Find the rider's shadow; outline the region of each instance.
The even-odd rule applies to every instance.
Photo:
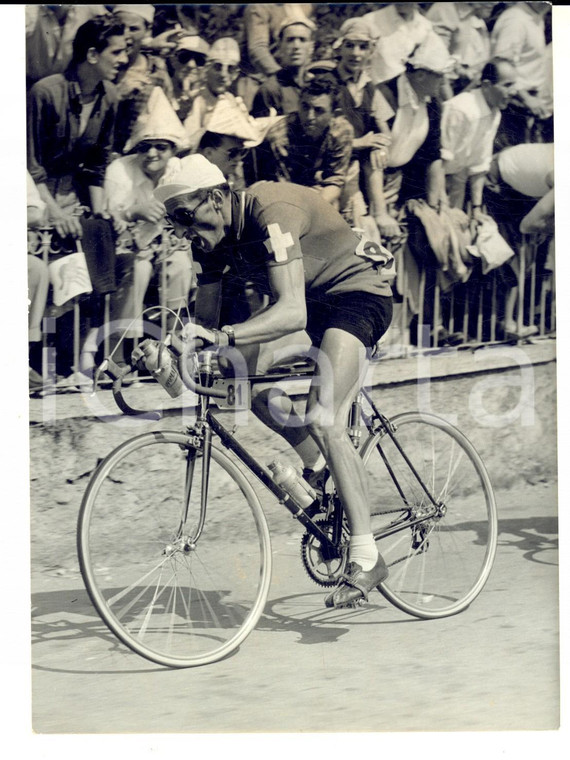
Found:
[[[296,632],[299,637],[295,643],[309,645],[335,642],[353,630],[355,626],[366,625],[382,625],[416,621],[407,616],[401,618],[385,617],[386,611],[395,609],[374,591],[369,602],[355,608],[335,610],[323,608],[323,592],[288,595],[268,600],[263,613],[256,627],[259,630],[278,632]]]
[[[520,549],[523,553],[523,559],[542,564],[557,565],[558,561],[552,561],[552,555],[544,552],[552,551],[557,552],[558,548],[558,519],[553,516],[538,517],[499,519],[499,546],[513,546]]]
[[[34,668],[73,673],[98,672],[145,672],[158,669],[170,670],[172,669],[149,662],[146,668],[133,669],[133,663],[139,664],[144,661],[137,655],[131,652],[107,627],[94,608],[85,589],[65,590],[33,593],[31,597],[31,645],[49,644],[54,648],[65,646],[72,642],[99,640],[103,647],[97,646],[99,653],[93,658],[95,666],[82,668],[64,668],[53,665],[33,665]],[[227,613],[231,609],[224,600],[229,591],[211,591],[203,595],[204,602],[217,620],[222,620],[222,613],[231,618]],[[232,612],[241,619],[245,618],[248,610],[237,603]],[[105,665],[113,663],[124,662],[124,669]],[[121,661],[111,658],[116,654],[123,656]],[[59,662],[59,658],[53,658],[53,662]],[[233,652],[228,657],[234,656],[237,652]]]
[[[49,655],[44,654],[34,658],[33,669],[72,673],[102,672],[115,673],[133,672],[132,664],[136,659],[110,631],[97,614],[85,590],[80,589],[65,590],[31,593],[31,646],[45,645],[49,647]],[[78,643],[87,640],[99,640],[104,645],[92,666],[70,667],[73,662],[86,662],[84,657],[75,661],[68,655],[66,668],[60,665],[61,658],[55,653],[63,647],[68,648],[71,642]],[[124,668],[114,666],[108,667],[114,653],[124,653],[127,658]],[[154,667],[149,662],[148,667],[142,668],[137,672],[145,672]]]

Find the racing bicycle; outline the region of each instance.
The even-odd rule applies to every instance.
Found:
[[[171,668],[201,666],[218,661],[236,650],[257,626],[268,598],[272,572],[271,537],[255,484],[266,490],[301,523],[300,558],[310,579],[321,587],[334,587],[346,569],[349,532],[343,507],[327,470],[311,509],[301,508],[275,481],[260,456],[246,450],[224,418],[250,407],[252,386],[259,382],[275,382],[279,375],[239,379],[219,377],[210,349],[196,354],[195,374],[186,373],[185,384],[197,395],[194,421],[182,430],[157,430],[136,435],[118,446],[102,460],[92,474],[82,500],[77,527],[77,547],[82,576],[91,601],[103,621],[122,643],[146,659]],[[363,387],[353,402],[346,428],[366,467],[374,537],[390,573],[377,591],[404,613],[423,619],[443,618],[464,611],[482,591],[493,566],[497,543],[497,513],[492,484],[480,455],[462,432],[440,416],[413,411],[386,418],[367,390]],[[122,379],[132,367],[119,367],[109,358],[99,367],[112,378],[114,399],[124,414],[141,414],[124,399]]]

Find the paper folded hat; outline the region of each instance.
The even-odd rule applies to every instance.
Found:
[[[164,55],[170,55],[174,54],[180,50],[186,50],[198,53],[206,56],[209,50],[209,45],[204,39],[181,28],[177,27],[166,31],[151,38],[145,40],[145,46],[149,51]]]
[[[267,131],[278,121],[285,117],[277,114],[273,108],[268,117],[255,118],[250,115],[241,100],[221,97],[213,110],[203,123],[201,133],[192,141],[197,145],[205,132],[210,132],[236,138],[242,140],[245,148],[253,148],[260,144],[265,138]]]
[[[174,50],[177,52],[183,50],[194,52],[207,56],[211,48],[205,40],[197,35],[184,35],[177,39]]]
[[[159,87],[155,87],[152,92],[147,103],[145,111],[139,116],[125,145],[124,153],[129,153],[141,142],[145,140],[167,140],[173,143],[177,151],[187,148],[189,143],[188,136],[184,127],[167,98],[163,90]]]

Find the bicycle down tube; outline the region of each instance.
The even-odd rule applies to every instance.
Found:
[[[326,545],[327,550],[335,552],[337,548],[331,540],[291,498],[280,486],[275,483],[270,473],[260,465],[223,425],[218,420],[209,409],[206,415],[206,419],[213,432],[218,436],[223,445],[234,453],[244,464],[276,497],[307,530]]]

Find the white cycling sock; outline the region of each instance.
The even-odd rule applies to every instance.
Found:
[[[359,564],[365,572],[370,570],[375,565],[378,558],[378,551],[372,534],[353,535],[349,538],[349,562],[355,562]]]

